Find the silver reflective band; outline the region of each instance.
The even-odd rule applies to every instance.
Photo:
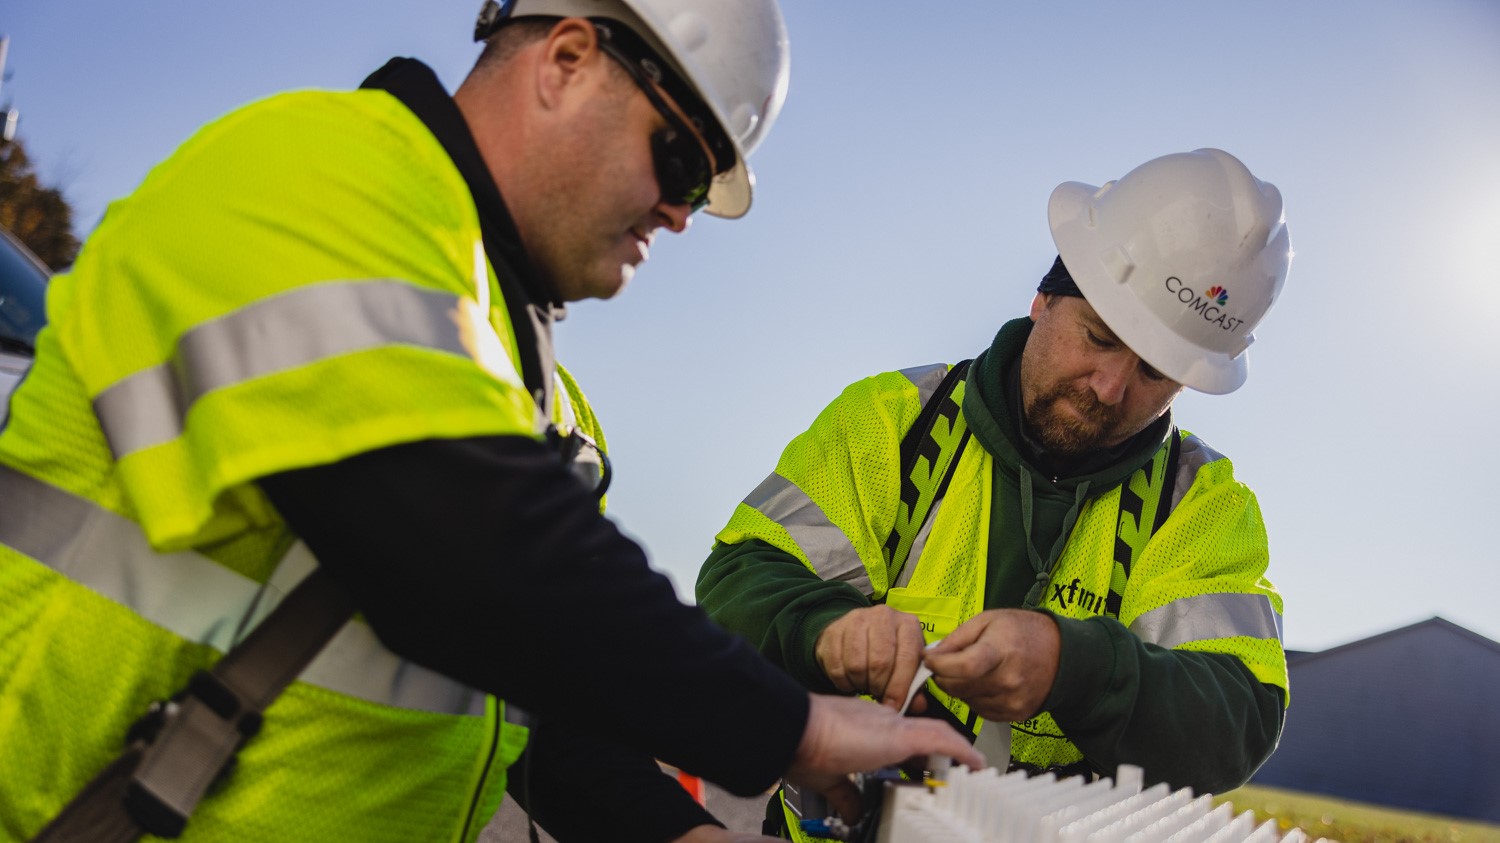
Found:
[[[1189,642],[1234,637],[1282,640],[1281,617],[1274,609],[1269,598],[1262,594],[1230,593],[1210,593],[1179,599],[1141,615],[1129,625],[1129,630],[1144,641],[1166,648],[1172,648]]]
[[[873,595],[873,585],[857,552],[848,538],[838,527],[832,524],[818,505],[790,480],[773,472],[744,499],[744,504],[757,510],[787,530],[823,580],[848,582],[867,596]]]
[[[563,429],[571,429],[578,426],[577,418],[569,395],[560,375],[554,372],[554,392],[555,400],[554,405],[558,419],[558,426]]]
[[[227,651],[280,601],[284,594],[317,563],[299,542],[264,586],[192,551],[162,554],[151,549],[138,525],[93,503],[0,464],[0,542],[187,640]],[[365,624],[351,621],[342,628],[299,678],[307,683],[380,704],[442,713],[478,715],[484,712],[484,694],[400,658],[382,646]]]
[[[527,728],[531,728],[537,720],[534,716],[510,702],[502,702],[503,710],[503,721],[508,724]]]
[[[1225,458],[1222,454],[1209,447],[1203,440],[1194,435],[1188,435],[1182,441],[1179,456],[1177,475],[1175,479],[1170,511],[1176,509],[1194,482],[1200,468],[1210,463]]]
[[[299,288],[253,303],[183,333],[173,360],[134,374],[108,387],[92,402],[115,459],[179,437],[190,405],[209,391],[351,352],[395,344],[413,345],[465,356],[475,355],[465,337],[490,326],[465,326],[471,316],[459,296],[392,280],[326,282]]]
[[[932,364],[900,370],[899,373],[905,376],[919,390],[919,406],[925,406],[939,387],[949,371],[950,367],[945,364]]]

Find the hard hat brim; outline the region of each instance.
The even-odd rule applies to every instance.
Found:
[[[1059,255],[1086,300],[1105,323],[1136,355],[1167,377],[1199,392],[1222,395],[1238,389],[1246,380],[1248,369],[1248,350],[1233,356],[1199,346],[1168,330],[1141,303],[1126,283],[1133,268],[1125,252],[1106,240],[1095,221],[1094,203],[1102,188],[1078,182],[1067,182],[1055,188],[1048,202],[1048,223]]]
[[[742,152],[738,150],[740,157],[732,168],[714,178],[708,193],[708,203],[704,208],[705,212],[714,216],[727,219],[736,219],[745,215],[750,208],[752,200],[754,180],[753,172],[747,166]]]

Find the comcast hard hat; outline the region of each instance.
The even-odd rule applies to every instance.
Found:
[[[789,78],[789,45],[784,23],[777,0],[486,0],[475,35],[482,38],[508,16],[609,17],[629,27],[657,52],[706,104],[733,147],[736,160],[730,168],[716,175],[708,193],[707,213],[726,218],[742,217],[750,208],[754,178],[746,160],[769,131],[785,100]]]
[[[1253,331],[1276,299],[1286,277],[1292,253],[1280,193],[1274,185],[1256,179],[1238,159],[1222,150],[1208,148],[1159,157],[1100,187],[1074,182],[1060,184],[1051,195],[1048,208],[1049,224],[1060,258],[1088,302],[1115,334],[1143,360],[1169,378],[1206,393],[1223,394],[1241,387],[1247,375],[1247,349],[1254,339]]]

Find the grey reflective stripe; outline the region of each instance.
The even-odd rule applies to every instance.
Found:
[[[159,555],[150,549],[140,529],[123,517],[6,466],[0,468],[0,542],[17,550],[183,637],[225,651],[234,643],[239,619],[254,597],[255,588],[242,589],[241,576],[190,551]],[[244,593],[244,605],[228,612],[210,600],[181,600],[181,593],[207,594]],[[138,563],[149,559],[150,570]]]
[[[1174,485],[1171,510],[1175,510],[1194,482],[1199,468],[1225,457],[1210,447],[1199,437],[1189,434],[1182,440],[1179,453],[1177,474]]]
[[[773,472],[745,498],[743,503],[755,509],[787,530],[822,579],[850,583],[868,597],[873,594],[873,586],[859,555],[846,535],[836,526],[832,524],[818,505],[790,480]]]
[[[908,560],[897,577],[897,581],[890,587],[906,587],[912,578],[918,566],[926,542],[931,533],[941,507],[945,498],[940,498],[933,503],[923,524],[914,538],[908,554]]]
[[[1281,640],[1281,618],[1266,595],[1241,593],[1210,593],[1179,599],[1143,614],[1129,625],[1129,630],[1144,641],[1168,648],[1173,648],[1189,642],[1240,636],[1261,639]]]
[[[536,720],[534,716],[512,703],[507,701],[502,704],[504,708],[503,719],[505,723],[527,728],[531,728]]]
[[[948,365],[939,363],[900,370],[900,374],[904,375],[919,390],[919,406],[925,406],[945,378],[950,368]]]
[[[490,354],[499,343],[484,343],[482,333],[493,329],[469,324],[476,319],[458,296],[395,280],[327,282],[300,288],[253,303],[214,320],[197,325],[182,336],[174,359],[134,374],[108,387],[94,401],[94,408],[115,458],[171,440],[181,434],[187,412],[193,402],[211,390],[351,352],[393,344],[414,345],[466,356],[476,356],[480,344]]]
[[[226,652],[317,563],[301,544],[290,552],[264,586],[195,552],[157,553],[151,549],[138,525],[130,520],[23,473],[0,464],[0,541],[182,638]],[[484,694],[401,659],[382,646],[365,624],[352,621],[344,626],[300,676],[301,681],[380,704],[454,714],[483,714]]]

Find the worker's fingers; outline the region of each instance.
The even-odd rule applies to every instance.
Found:
[[[943,721],[931,718],[917,718],[899,717],[899,721],[903,730],[907,731],[908,752],[905,757],[929,755],[939,755],[951,758],[955,762],[975,770],[981,769],[987,765],[984,756],[970,744],[968,740]]]
[[[1050,692],[1056,676],[1060,655],[1060,638],[1055,620],[1044,613],[1022,610],[993,610],[978,637],[958,652],[929,654],[927,665],[934,670],[934,681],[941,688],[966,702],[986,719],[1013,721],[1026,719],[1038,711]]]
[[[827,626],[819,636],[815,645],[815,655],[826,676],[837,689],[846,693],[853,693],[863,689],[862,655],[864,631],[864,614],[869,610],[860,609],[845,614]]]
[[[893,673],[899,668],[898,653],[900,642],[901,614],[887,610],[881,616],[873,618],[866,631],[864,664],[865,672],[864,691],[878,700],[885,696],[892,681]]]
[[[845,660],[845,632],[847,627],[840,620],[831,624],[820,633],[815,645],[815,656],[820,666],[834,687],[843,692],[850,693],[855,689],[849,676]]]
[[[960,625],[924,655],[925,664],[934,671],[934,680],[946,688],[947,684],[985,676],[1003,661],[1009,642],[1006,633],[1006,617],[1000,609],[982,613]]]
[[[868,659],[869,655],[869,633],[868,610],[859,610],[859,614],[853,616],[846,626],[842,641],[843,645],[842,659],[845,673],[852,691],[863,692],[867,690],[869,682]]]
[[[833,686],[844,692],[864,692],[880,698],[905,691],[920,659],[921,629],[919,620],[914,616],[881,605],[858,609],[847,613],[825,627],[815,643],[815,657]],[[906,675],[897,689],[890,689],[898,672]]]
[[[961,649],[945,653],[927,653],[924,661],[933,672],[934,680],[940,684],[966,681],[982,677],[995,668],[1001,661],[1002,655],[994,645],[982,638]]]
[[[960,624],[927,652],[928,657],[946,655],[962,651],[977,642],[993,619],[993,612],[983,612]]]
[[[944,722],[932,719],[902,717],[892,710],[865,700],[810,694],[808,720],[792,766],[787,773],[787,779],[822,792],[836,786],[840,778],[849,773],[874,770],[900,762],[913,756],[944,755],[975,769],[983,767],[983,756],[974,750],[967,740]]]
[[[928,651],[928,655],[944,655],[961,651],[971,645],[978,640],[989,620],[987,612],[983,612],[960,624],[945,636]]]
[[[847,656],[851,677],[858,690],[877,698],[885,695],[893,670],[897,667],[896,654],[900,630],[909,622],[915,622],[915,618],[896,611],[887,606],[882,605],[861,610],[860,621],[863,633]]]
[[[883,693],[880,700],[882,704],[899,710],[904,702],[921,664],[925,642],[922,635],[920,624],[915,617],[908,616],[912,622],[899,625],[895,631],[892,653],[892,664],[883,687]]]

